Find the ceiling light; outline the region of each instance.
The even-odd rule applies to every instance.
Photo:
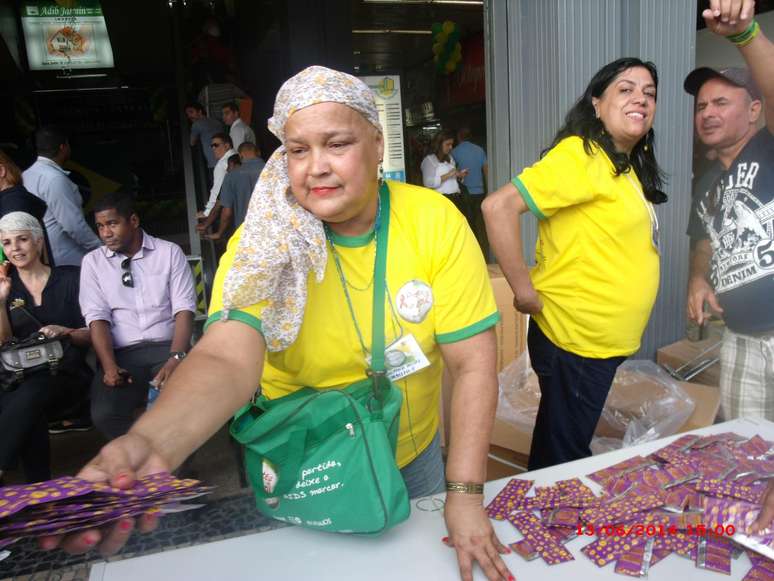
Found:
[[[429,30],[419,30],[397,29],[353,29],[352,32],[354,34],[402,34],[425,35],[431,35],[433,31]]]

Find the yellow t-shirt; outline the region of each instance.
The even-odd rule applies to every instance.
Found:
[[[595,147],[591,156],[585,153],[581,137],[567,137],[551,149],[544,157],[513,180],[529,208],[539,218],[539,236],[536,252],[536,267],[531,270],[531,279],[544,304],[543,311],[534,318],[550,340],[562,349],[587,357],[603,358],[633,354],[638,348],[656,297],[659,281],[659,257],[652,241],[651,207],[642,194],[642,186],[633,170],[615,177],[613,164],[603,150]]]
[[[448,200],[434,191],[398,182],[388,182],[390,210],[387,267],[387,286],[392,305],[385,303],[385,344],[389,345],[402,335],[413,334],[430,363],[428,367],[395,382],[404,394],[397,451],[398,466],[405,466],[427,447],[438,430],[442,360],[439,344],[456,342],[473,336],[495,325],[499,318],[484,260],[477,242],[464,218]],[[261,386],[266,397],[278,398],[305,386],[320,388],[340,388],[365,378],[366,362],[347,303],[342,283],[329,249],[324,280],[319,284],[311,272],[308,278],[308,297],[303,321],[297,340],[285,351],[266,353]],[[332,235],[366,349],[371,349],[371,337],[375,240],[372,232],[356,238]],[[222,306],[222,287],[225,275],[232,263],[242,228],[235,232],[221,261],[215,278],[208,323],[219,319]],[[242,321],[260,330],[261,303],[236,311],[229,311],[229,318]]]

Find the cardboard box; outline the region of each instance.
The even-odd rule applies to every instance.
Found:
[[[695,342],[684,339],[658,349],[656,359],[657,363],[668,366],[674,370],[676,370],[688,362],[696,359],[695,363],[719,357],[719,337],[712,336],[707,339]],[[692,378],[690,382],[718,387],[720,375],[720,363],[716,362],[704,371]],[[714,345],[718,346],[711,349]]]
[[[527,471],[528,456],[495,445],[491,445],[487,463],[487,481],[495,480],[519,474]]]
[[[488,270],[495,297],[496,304],[501,317],[495,328],[497,339],[497,371],[501,371],[503,367],[524,351],[526,347],[527,317],[517,311],[513,306],[513,293],[499,266],[495,264],[489,264]],[[452,384],[449,374],[445,368],[442,382],[440,424],[442,446],[447,444],[449,436],[449,430]]]
[[[678,433],[712,425],[715,420],[719,408],[720,398],[719,390],[715,387],[685,382],[677,382],[694,401],[695,407],[692,414],[678,431]],[[531,433],[526,433],[515,426],[496,418],[490,443],[528,456],[531,442]],[[625,398],[628,387],[622,393],[622,397],[612,394],[614,398],[622,403],[622,412],[635,414],[637,404],[627,405]],[[611,428],[599,425],[596,435],[606,435],[614,437],[621,437],[622,433],[606,431]],[[650,386],[644,389],[649,389],[652,395],[657,395],[658,388]]]
[[[503,274],[499,266],[495,264],[489,264],[488,270],[498,310],[502,319],[496,324],[497,344],[497,368],[498,372],[518,355],[523,352],[526,347],[527,317],[516,310],[513,305],[514,296],[509,284]]]

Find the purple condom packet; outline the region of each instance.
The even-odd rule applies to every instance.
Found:
[[[75,497],[90,493],[94,490],[94,484],[84,480],[67,476],[48,481],[31,484],[7,486],[0,488],[0,519],[3,519],[25,508]]]
[[[524,498],[532,486],[534,481],[528,480],[524,480],[513,478],[506,485],[492,500],[486,507],[487,515],[491,518],[497,520],[504,520],[511,511],[518,509],[521,505]]]
[[[560,543],[540,521],[535,515],[528,512],[516,512],[508,516],[508,520],[520,531],[547,564],[552,565],[574,560],[572,554]]]
[[[615,573],[636,577],[641,577],[647,575],[652,560],[654,539],[650,538],[644,543],[638,545],[621,554],[618,558],[615,569]]]
[[[726,574],[731,574],[731,559],[732,549],[730,543],[721,537],[707,536],[703,536],[698,539],[696,562],[696,567]]]
[[[654,464],[652,459],[638,455],[603,469],[599,470],[587,475],[591,480],[603,486],[609,479],[620,476],[627,473],[645,468]]]

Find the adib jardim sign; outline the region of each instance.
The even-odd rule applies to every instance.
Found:
[[[46,70],[111,68],[114,66],[112,47],[99,0],[72,0],[56,2],[39,0],[24,2],[21,13],[28,61],[31,70],[39,71]]]

